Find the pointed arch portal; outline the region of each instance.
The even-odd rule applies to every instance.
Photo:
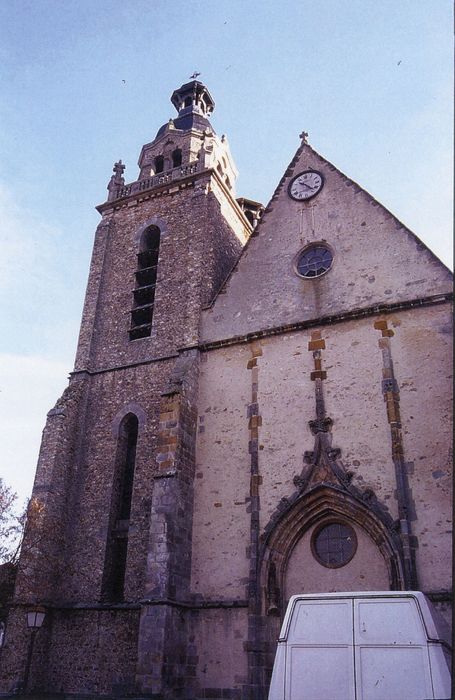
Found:
[[[267,528],[268,532],[262,546],[260,584],[263,592],[263,614],[283,613],[288,599],[293,594],[298,593],[336,590],[379,590],[384,588],[394,590],[403,589],[403,578],[399,542],[389,522],[385,523],[383,518],[366,504],[345,491],[328,485],[321,485],[300,496],[280,514],[273,527]],[[338,523],[355,531],[355,552],[344,567],[325,566],[318,561],[314,547],[314,538],[323,526]]]

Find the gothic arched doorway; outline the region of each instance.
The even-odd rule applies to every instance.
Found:
[[[264,680],[270,678],[279,630],[289,596],[296,593],[360,590],[399,590],[404,587],[399,538],[394,529],[391,517],[381,510],[377,501],[373,503],[344,489],[322,484],[289,500],[286,507],[280,509],[267,527],[262,539],[260,562],[260,593],[263,624],[262,629],[264,649]]]
[[[283,615],[285,604],[293,593],[322,592],[348,590],[400,590],[403,586],[399,539],[393,529],[391,518],[388,523],[382,515],[363,501],[340,489],[325,485],[321,485],[300,496],[283,511],[264,539],[262,551],[261,585],[264,592],[263,609],[265,613],[277,607]]]

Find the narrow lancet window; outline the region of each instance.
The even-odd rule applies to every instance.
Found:
[[[133,292],[133,308],[131,312],[131,324],[129,332],[130,340],[134,340],[151,336],[151,332],[157,274],[157,269],[160,241],[160,231],[156,226],[151,226],[144,233],[142,237],[136,273],[136,286]]]
[[[125,416],[120,425],[118,439],[112,490],[108,537],[106,549],[105,562],[102,586],[102,600],[113,602],[122,602],[124,598],[124,592],[128,545],[128,539],[132,498],[138,429],[138,419],[134,414],[130,413]]]

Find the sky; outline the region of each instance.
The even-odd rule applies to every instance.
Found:
[[[18,494],[20,504],[30,495],[45,416],[63,390],[73,365],[94,233],[100,214],[93,208],[104,201],[113,163],[120,158],[126,163],[126,182],[135,181],[140,147],[153,139],[158,128],[176,113],[168,98],[197,70],[217,104],[211,122],[218,135],[226,133],[239,173],[237,194],[266,204],[300,143],[299,134],[307,130],[311,146],[385,205],[452,269],[452,0],[224,0],[121,0],[0,0],[0,326],[0,422],[3,445],[0,475]]]

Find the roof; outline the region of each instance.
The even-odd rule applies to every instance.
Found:
[[[203,132],[207,127],[214,131],[208,119],[202,115],[194,111],[187,113],[173,119],[173,124],[176,129],[184,131],[192,129]],[[160,137],[165,131],[168,125],[168,122],[161,126],[156,135],[155,139]]]

